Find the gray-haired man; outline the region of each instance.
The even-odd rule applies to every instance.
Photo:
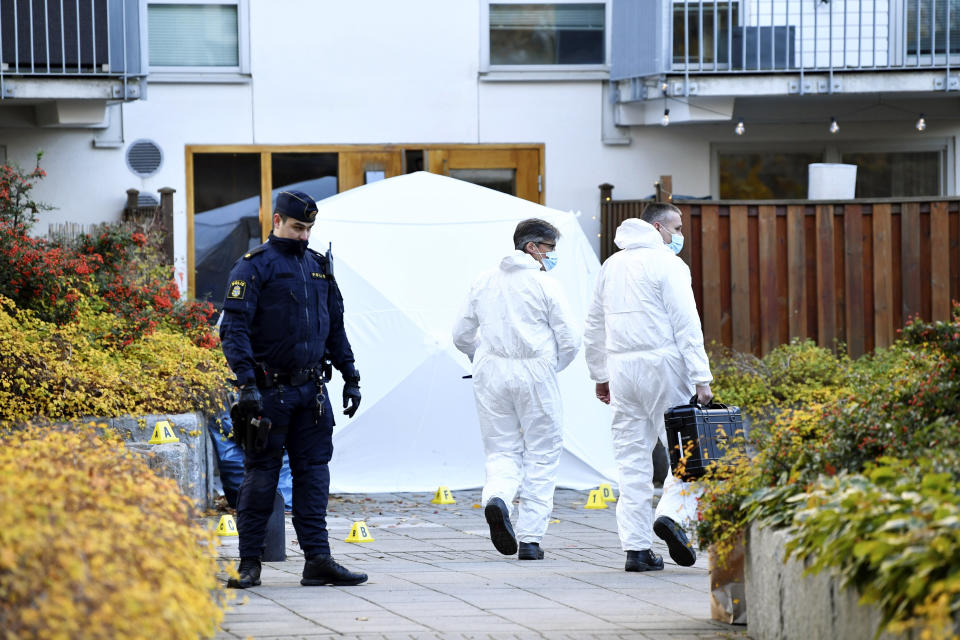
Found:
[[[517,552],[520,560],[543,559],[540,545],[552,507],[558,466],[562,448],[562,405],[557,376],[574,358],[580,346],[580,334],[572,325],[565,298],[558,282],[543,273],[557,265],[555,250],[560,234],[554,226],[540,219],[527,219],[518,224],[513,237],[515,250],[501,260],[499,267],[476,278],[453,332],[454,345],[471,358],[476,405],[486,456],[486,483],[481,494],[494,548],[507,556]],[[509,506],[520,494],[516,535],[511,524]]]

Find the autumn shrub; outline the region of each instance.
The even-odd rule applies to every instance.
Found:
[[[100,304],[98,308],[112,312],[123,320],[117,325],[115,336],[122,344],[131,344],[135,339],[151,333],[162,325],[184,332],[199,346],[214,349],[219,343],[209,324],[216,309],[208,302],[184,301],[173,277],[173,269],[159,250],[163,242],[149,236],[158,230],[146,228],[142,231],[118,225],[102,225],[94,233],[82,234],[64,246],[79,256],[100,257],[101,266],[90,274],[90,286]]]
[[[44,152],[40,151],[36,155],[36,164],[32,170],[24,170],[15,163],[6,163],[0,166],[0,220],[15,226],[23,226],[28,227],[36,222],[39,212],[53,209],[50,205],[38,201],[33,198],[32,192],[37,182],[46,176],[46,172],[39,166]]]
[[[711,357],[711,368],[715,379],[711,386],[724,403],[738,406],[758,417],[783,408],[829,401],[847,393],[850,361],[847,357],[818,346],[811,340],[795,339],[788,344],[779,345],[761,359],[751,354],[740,353],[726,348],[714,348]]]
[[[140,457],[127,452],[122,442],[101,437],[90,427],[55,429],[33,427],[0,433],[0,579],[0,638],[146,639],[211,637],[222,618],[225,595],[217,580],[218,565],[212,532],[202,526],[189,500],[179,493],[174,480],[157,477]]]
[[[34,311],[18,308],[13,301],[0,296],[0,423],[20,423],[31,420],[64,421],[89,416],[112,416],[149,413],[215,412],[219,409],[220,395],[230,372],[220,350],[201,347],[181,331],[162,326],[127,343],[118,341],[115,336],[123,319],[112,313],[101,310],[85,296],[78,297],[75,319],[69,323],[59,324],[43,320]]]
[[[22,307],[32,309],[42,318],[56,322],[68,322],[74,318],[76,304],[82,289],[87,278],[103,265],[102,257],[96,254],[78,254],[65,248],[52,245],[46,240],[29,236],[26,227],[0,219],[0,294],[9,298]]]
[[[854,361],[838,360],[839,370],[816,356],[801,360],[795,379],[804,369],[828,383],[823,390],[814,390],[800,378],[794,382],[807,401],[777,406],[763,418],[768,424],[753,438],[758,454],[752,459],[730,457],[721,461],[701,484],[704,490],[700,503],[698,530],[702,543],[716,545],[722,554],[750,522],[758,520],[769,526],[789,527],[794,540],[789,549],[812,560],[814,569],[833,568],[868,601],[880,605],[887,630],[918,629],[930,637],[952,637],[960,626],[960,519],[949,499],[934,507],[960,483],[960,307],[955,306],[951,321],[931,323],[913,321],[907,325],[894,345]],[[911,567],[923,569],[924,580],[903,580],[902,572]],[[934,543],[935,553],[915,546]],[[726,400],[726,391],[720,386],[716,394]],[[878,544],[855,546],[869,539]],[[886,558],[876,555],[883,548]]]
[[[960,630],[960,499],[954,474],[937,471],[929,460],[906,461],[895,458],[883,458],[876,463],[869,464],[862,473],[822,476],[807,490],[792,499],[797,508],[793,518],[795,534],[786,547],[788,554],[810,559],[809,574],[830,568],[846,583],[856,585],[861,595],[861,602],[878,605],[883,613],[883,622],[891,632],[917,631],[922,638],[955,638]]]

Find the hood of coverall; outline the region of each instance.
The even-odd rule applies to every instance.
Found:
[[[617,229],[614,241],[617,247],[621,249],[648,248],[660,248],[669,251],[668,247],[663,241],[661,234],[648,222],[635,218],[624,220]]]
[[[500,269],[504,271],[512,271],[522,269],[535,269],[539,270],[541,267],[540,263],[530,255],[520,250],[516,250],[503,258],[500,263]]]

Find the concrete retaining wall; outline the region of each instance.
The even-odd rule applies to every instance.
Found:
[[[794,558],[784,563],[784,550],[788,537],[785,530],[761,527],[754,522],[747,531],[745,576],[748,613],[748,636],[755,640],[872,640],[881,620],[881,613],[875,605],[858,605],[859,594],[854,588],[842,588],[840,579],[826,571],[813,575],[803,576],[807,564]],[[885,633],[878,637],[882,640],[910,640],[911,635],[892,635]]]
[[[110,429],[120,434],[126,442],[129,450],[145,457],[150,467],[161,476],[175,478],[181,491],[202,509],[212,506],[216,465],[213,449],[210,442],[205,419],[201,414],[187,414],[131,416],[94,419],[97,423],[106,423]],[[149,444],[156,423],[162,420],[168,420],[180,442],[164,444]]]

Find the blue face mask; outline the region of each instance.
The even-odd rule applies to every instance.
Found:
[[[671,234],[671,242],[667,245],[675,254],[679,254],[681,252],[684,242],[684,237],[679,234]]]
[[[558,262],[558,258],[555,251],[551,251],[546,253],[543,257],[542,264],[545,270],[549,271],[556,267]]]

